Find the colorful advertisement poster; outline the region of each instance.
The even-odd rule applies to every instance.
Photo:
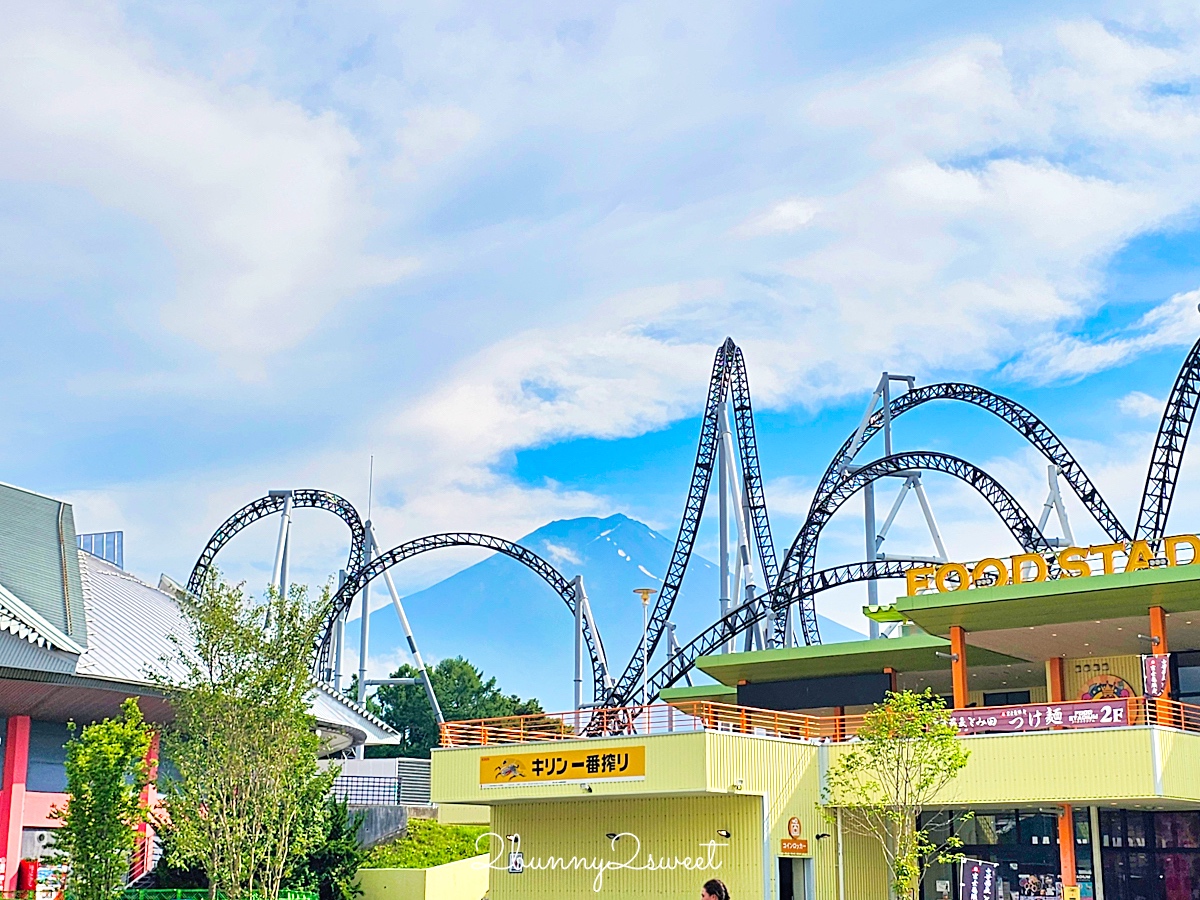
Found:
[[[960,900],[995,900],[998,869],[998,865],[991,862],[973,859],[964,859],[961,864],[960,873]]]
[[[1143,655],[1143,668],[1144,696],[1149,697],[1160,697],[1165,693],[1169,671],[1169,655],[1165,654]]]
[[[511,753],[480,757],[480,782],[481,787],[582,782],[601,780],[639,780],[645,778],[645,746],[610,746],[595,749],[563,750],[551,747],[536,753]]]
[[[954,710],[949,721],[958,728],[960,734],[975,734],[1005,732],[1027,732],[1068,729],[1118,727],[1128,725],[1128,701],[1124,699],[1104,701],[1084,701],[1011,707]]]

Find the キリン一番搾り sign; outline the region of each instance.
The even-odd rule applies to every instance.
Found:
[[[1048,579],[1051,569],[1046,557],[1037,553],[1024,553],[1005,558],[989,557],[972,564],[954,562],[915,567],[906,571],[907,595],[912,596],[932,589],[938,592],[951,592],[975,587],[1042,582]],[[1187,565],[1200,560],[1200,538],[1196,535],[1178,535],[1164,538],[1160,557],[1146,540],[1066,548],[1050,557],[1057,563],[1064,577],[1092,576],[1092,561],[1100,564],[1103,574],[1129,572],[1161,566]],[[1118,570],[1118,558],[1121,554],[1126,557]]]
[[[551,745],[536,753],[508,753],[480,757],[480,786],[484,787],[581,782],[605,780],[640,780],[646,776],[645,746],[608,746],[575,750],[556,749]]]

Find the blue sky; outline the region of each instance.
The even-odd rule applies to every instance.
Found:
[[[1160,402],[1199,327],[1200,13],[1184,3],[658,3],[391,4],[56,2],[5,5],[0,76],[0,479],[73,500],[82,530],[125,529],[129,567],[151,580],[162,570],[183,578],[208,534],[233,509],[273,487],[324,486],[367,508],[368,459],[376,459],[372,511],[385,544],[448,528],[519,536],[555,518],[628,512],[670,535],[677,529],[713,350],[729,334],[746,350],[778,542],[788,542],[830,452],[854,426],[880,370],[977,381],[1029,404],[1061,432],[1126,519],[1133,519]],[[1044,471],[1003,428],[956,410],[928,410],[900,428],[900,445],[956,451],[989,468],[1036,512],[1044,498]],[[970,558],[1006,539],[978,500],[932,478],[929,485],[952,554]],[[339,528],[314,514],[300,517],[296,575],[319,584],[345,552]],[[222,563],[254,585],[265,581],[275,526],[265,523],[230,548]],[[396,574],[405,591],[417,590],[477,557],[423,557]],[[837,519],[824,552],[847,561],[863,540],[850,512]],[[1200,515],[1197,480],[1185,470],[1175,524]],[[855,625],[858,593],[824,599],[826,614]],[[917,517],[901,517],[894,540],[924,550]]]

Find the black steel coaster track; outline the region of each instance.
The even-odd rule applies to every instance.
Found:
[[[339,617],[348,611],[354,598],[366,586],[396,564],[426,552],[454,547],[479,547],[500,553],[524,565],[544,580],[562,599],[574,617],[576,601],[574,587],[555,567],[532,551],[514,542],[486,534],[466,532],[455,532],[430,535],[404,543],[378,555],[368,564],[348,573],[347,579],[331,600],[326,618],[326,627],[319,642],[316,668],[320,680],[329,681],[332,674],[331,660],[333,644],[334,625]],[[603,648],[598,634],[593,634],[585,617],[583,628],[585,642],[592,662],[595,698],[600,701],[606,694],[604,670],[600,661]]]
[[[231,515],[212,535],[192,570],[187,583],[188,593],[198,595],[217,554],[234,536],[254,522],[271,515],[282,512],[285,502],[285,496],[277,494],[259,498]],[[346,569],[349,574],[361,566],[365,556],[366,538],[364,526],[355,508],[347,500],[332,492],[309,489],[292,490],[292,508],[316,508],[332,512],[346,523],[351,533],[351,543]]]
[[[825,525],[847,500],[870,483],[896,474],[919,470],[941,472],[958,478],[974,488],[993,508],[1025,552],[1053,555],[1054,550],[1033,521],[1010,493],[983,470],[960,458],[934,452],[909,452],[881,458],[845,476],[819,507],[812,509],[796,541],[803,547],[815,546]],[[655,674],[654,695],[690,670],[699,656],[710,653],[757,621],[774,613],[777,625],[783,619],[790,604],[801,598],[813,608],[816,593],[844,584],[880,577],[895,577],[924,562],[881,561],[874,564],[865,562],[807,573],[779,582],[771,593],[770,604],[742,604],[680,649]],[[637,689],[636,683],[631,694],[616,693],[612,705],[619,706],[629,703]]]
[[[720,431],[719,423],[721,403],[728,398],[732,401],[733,423],[738,443],[742,479],[765,587],[776,581],[778,567],[770,527],[758,458],[748,377],[742,353],[731,338],[727,338],[715,354],[692,477],[681,522],[668,568],[648,622],[646,656],[651,657],[658,646],[679,593],[694,546],[716,463]],[[631,697],[642,675],[642,656],[639,644],[612,691],[614,697]],[[815,630],[815,614],[812,625]]]
[[[1180,369],[1163,413],[1151,458],[1139,511],[1136,533],[1137,538],[1159,542],[1164,536],[1180,468],[1200,398],[1200,340],[1191,349]]]

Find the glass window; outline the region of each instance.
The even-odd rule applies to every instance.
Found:
[[[1181,666],[1178,670],[1178,690],[1183,695],[1200,694],[1200,667],[1191,666],[1185,667]]]
[[[1057,821],[1057,816],[1038,813],[1021,813],[1020,818],[1020,843],[1039,846],[1049,845],[1056,843]]]
[[[1155,815],[1155,845],[1160,848],[1200,848],[1200,815],[1193,812],[1163,812]]]
[[[1024,691],[1016,691],[986,692],[983,694],[984,706],[1012,706],[1030,703],[1030,691],[1026,690]]]
[[[1145,814],[1133,811],[1126,811],[1126,846],[1133,850],[1147,847],[1147,824]]]
[[[29,761],[26,785],[29,791],[62,793],[66,790],[66,777],[65,766],[66,754],[65,745],[69,737],[69,732],[65,723],[33,721],[30,728]]]

